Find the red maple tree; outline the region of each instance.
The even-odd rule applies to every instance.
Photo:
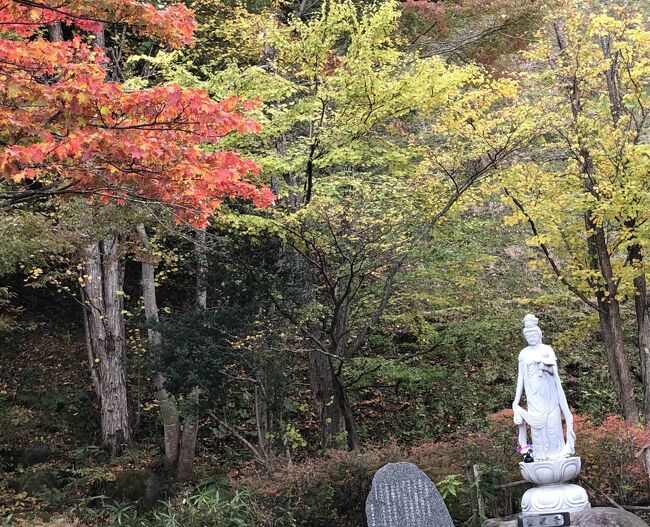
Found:
[[[135,198],[161,201],[176,206],[178,216],[200,227],[227,196],[251,199],[256,205],[265,206],[274,200],[269,188],[251,183],[249,176],[258,173],[257,165],[234,152],[205,150],[204,146],[234,132],[248,133],[258,131],[258,124],[243,115],[242,110],[251,108],[254,102],[232,98],[217,102],[211,100],[205,91],[185,88],[173,84],[128,92],[118,83],[106,79],[106,57],[102,49],[93,45],[92,33],[107,24],[127,24],[140,34],[153,36],[172,48],[190,44],[196,24],[191,11],[182,5],[161,9],[133,0],[0,0],[0,177],[15,188],[2,196],[15,203],[54,193],[72,192],[89,194],[112,200]],[[73,26],[74,38],[53,43],[45,38],[44,27],[58,22]]]

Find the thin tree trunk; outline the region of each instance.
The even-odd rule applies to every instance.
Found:
[[[52,42],[59,42],[63,41],[63,34],[61,22],[57,21],[49,25],[48,26],[49,37]]]
[[[330,336],[333,354],[346,360],[352,359],[353,351],[347,337],[350,333],[350,306],[347,299],[354,282],[354,275],[351,271],[348,279],[340,282],[338,286],[334,288],[336,301],[334,306]],[[346,439],[349,450],[354,451],[360,449],[360,443],[352,409],[343,377],[343,363],[340,359],[336,365],[332,357],[328,357],[332,373],[336,395],[336,400],[343,417],[346,433]]]
[[[634,278],[636,320],[637,324],[637,341],[641,366],[644,394],[643,418],[647,426],[650,422],[650,390],[649,386],[650,380],[650,317],[648,312],[646,279],[644,273]],[[620,80],[619,65],[617,54],[612,54],[611,38],[603,34],[599,39],[602,52],[609,62],[609,66],[604,72],[610,104],[612,123],[614,127],[618,126],[623,110],[623,102],[625,95],[625,89]],[[628,249],[628,260],[631,265],[638,266],[642,265],[643,256],[641,246],[637,243],[632,243]],[[625,226],[633,233],[637,230],[636,219],[633,218],[625,222]]]
[[[276,368],[283,368],[284,359],[280,358],[278,363],[274,363],[265,368],[266,360],[262,359],[256,366],[254,393],[254,400],[259,453],[267,460],[272,455],[285,455],[291,451],[286,446],[283,422],[283,413],[282,406],[277,399],[282,390],[278,385]],[[276,319],[277,312],[274,304],[269,304],[266,310],[260,307],[259,316],[271,320],[282,349],[286,347],[289,333],[288,321],[284,318]],[[260,352],[263,357],[265,352]]]
[[[354,451],[359,450],[361,446],[356,427],[351,406],[348,399],[346,387],[344,385],[339,372],[332,372],[332,376],[334,381],[334,387],[336,391],[336,401],[342,415],[345,427],[346,434],[346,438],[349,450]]]
[[[473,472],[475,480],[478,509],[479,518],[482,523],[487,517],[485,502],[484,496],[481,491],[481,477],[480,468],[478,464],[473,464]]]
[[[83,287],[83,298],[87,319],[89,350],[89,357],[97,367],[97,375],[101,413],[102,442],[112,457],[120,454],[131,441],[125,371],[125,334],[123,312],[123,267],[118,255],[120,241],[116,238],[107,238],[99,242],[91,244],[86,248],[85,279]]]
[[[647,284],[645,272],[634,278],[635,300],[635,307],[637,327],[637,340],[640,360],[644,391],[644,402],[643,415],[646,426],[650,426],[650,311],[648,303]],[[643,257],[639,244],[634,244],[628,249],[629,259],[632,265],[641,266]]]
[[[176,469],[178,464],[180,435],[180,423],[177,403],[176,398],[167,391],[164,387],[164,376],[158,372],[154,377],[154,386],[156,387],[161,417],[163,424],[164,452],[164,464],[166,472],[173,473]]]
[[[179,481],[187,481],[192,478],[199,424],[199,386],[194,386],[187,397],[181,413],[182,421],[182,430],[179,447],[177,470],[176,474]],[[208,263],[206,247],[207,234],[205,229],[197,229],[195,236],[195,252],[197,261],[196,302],[199,309],[205,311],[207,307],[207,281]]]
[[[646,428],[650,430],[650,317],[647,298],[647,287],[645,274],[635,278],[634,282],[636,294],[635,299],[636,314],[637,318],[638,344],[641,362],[644,390],[644,420]],[[644,455],[649,484],[650,486],[650,447],[644,448]]]
[[[637,342],[641,366],[644,394],[644,400],[643,415],[646,428],[650,430],[650,312],[648,302],[646,274],[642,273],[641,275],[634,278],[635,300],[635,307],[637,327]],[[629,249],[629,260],[632,265],[642,265],[643,256],[641,248],[638,244],[633,244]],[[644,448],[644,456],[649,485],[650,485],[650,447]]]
[[[155,373],[153,381],[157,393],[164,434],[164,466],[167,471],[173,473],[176,469],[178,461],[180,434],[180,424],[176,399],[164,387],[165,377],[160,373]],[[159,319],[155,285],[155,270],[151,245],[144,225],[140,224],[135,228],[144,250],[141,263],[142,273],[141,282],[146,322],[150,325],[158,323]],[[161,343],[160,333],[150,326],[148,332],[148,341],[155,346]]]
[[[628,361],[624,351],[622,324],[619,303],[617,299],[617,286],[613,271],[604,227],[595,223],[591,210],[584,214],[585,229],[587,236],[587,243],[592,269],[599,272],[605,283],[605,291],[597,290],[596,294],[598,303],[600,323],[608,359],[610,374],[624,417],[631,422],[638,422],[638,408],[635,402]],[[583,189],[587,194],[602,199],[596,186],[597,176],[592,156],[588,146],[582,141],[578,132],[579,159],[582,164],[581,168]],[[581,84],[575,75],[567,85],[567,94],[575,124],[580,119],[584,111],[581,99]],[[612,107],[612,117],[616,123],[618,112],[618,96],[615,92],[610,72],[606,74]],[[558,47],[563,52],[568,44],[566,35],[562,31],[560,23],[556,22],[553,26]],[[604,52],[608,53],[609,48],[605,45]],[[599,284],[593,284],[597,289]]]
[[[100,48],[104,50],[106,50],[106,42],[104,26],[105,25],[101,24],[100,25],[99,29],[95,32],[95,45]]]
[[[256,428],[258,440],[258,451],[268,460],[268,438],[272,423],[272,419],[268,403],[263,384],[262,376],[257,374],[257,383],[254,387],[254,404],[256,423]]]
[[[161,337],[159,332],[153,326],[159,322],[159,313],[157,305],[155,278],[155,269],[153,261],[153,254],[150,242],[144,225],[139,223],[136,227],[136,231],[143,246],[141,262],[141,283],[145,315],[145,318],[148,325],[148,339],[149,343],[155,346],[159,345]]]
[[[84,329],[88,360],[89,364],[89,369],[95,392],[99,399],[101,395],[99,376],[91,339],[90,332],[87,304],[85,297],[84,287],[80,287],[80,296],[84,307],[83,310]]]
[[[206,247],[206,229],[197,229],[195,240],[195,251],[197,263],[196,272],[196,297],[197,307],[202,310],[207,310],[207,277],[208,265]]]
[[[192,478],[198,431],[199,387],[194,387],[188,396],[183,409],[182,424],[178,401],[164,389],[164,376],[159,373],[154,376],[154,384],[158,393],[158,397],[164,429],[165,467],[170,472],[175,471],[178,481],[187,481]],[[142,259],[142,283],[145,313],[148,322],[158,322],[158,311],[155,290],[153,256],[146,230],[143,225],[137,225],[137,231],[145,249],[144,257]],[[205,230],[198,230],[196,240],[197,262],[197,304],[200,309],[207,309],[207,288],[205,278],[207,270],[207,256],[205,252]],[[154,343],[160,343],[160,334],[149,328],[149,338]]]
[[[471,520],[471,527],[480,527],[482,523],[479,508],[478,494],[478,490],[477,485],[471,484],[469,487],[469,500],[472,513]],[[476,477],[472,469],[468,467],[467,470],[467,478],[471,483],[474,479]]]
[[[646,280],[645,275],[634,279],[635,288],[637,292],[635,300],[636,308],[638,340],[638,344],[641,363],[644,388],[644,419],[647,426],[650,426],[650,315],[648,307]]]
[[[180,481],[188,481],[192,476],[198,434],[199,414],[199,387],[194,387],[187,398],[186,403],[185,414],[183,422],[183,428],[178,459],[177,478]]]

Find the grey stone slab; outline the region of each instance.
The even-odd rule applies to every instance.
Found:
[[[637,516],[629,512],[622,509],[606,507],[597,507],[570,514],[570,525],[574,527],[648,527],[647,523]],[[516,516],[504,519],[497,519],[487,520],[482,527],[517,527],[517,521]]]
[[[434,484],[425,473],[412,463],[403,462],[386,465],[379,470],[373,478],[371,490],[366,502],[366,515],[369,527],[453,527],[453,523],[443,499]]]
[[[632,513],[622,509],[605,507],[598,507],[571,514],[571,525],[578,527],[648,527],[648,524],[640,518]]]

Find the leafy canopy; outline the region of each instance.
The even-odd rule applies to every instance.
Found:
[[[181,5],[161,10],[143,2],[106,0],[95,2],[81,0],[30,2],[12,0],[0,6],[0,76],[2,87],[0,98],[0,169],[6,190],[0,196],[14,203],[61,191],[98,194],[104,199],[142,199],[163,201],[178,207],[180,217],[200,225],[227,195],[250,199],[260,206],[268,204],[274,199],[267,189],[259,188],[246,179],[258,171],[256,164],[231,151],[207,151],[201,146],[207,142],[216,142],[232,132],[247,133],[259,131],[259,125],[242,115],[241,110],[255,104],[233,97],[216,103],[204,90],[183,88],[174,84],[127,92],[121,84],[106,81],[106,54],[92,44],[88,31],[98,31],[102,25],[117,23],[134,25],[138,32],[154,36],[171,47],[190,43],[195,23],[189,10]],[[51,43],[43,37],[42,26],[59,21],[72,25],[73,39]]]
[[[612,6],[593,10],[568,7],[561,20],[550,25],[536,46],[526,55],[535,65],[524,80],[527,87],[516,110],[522,118],[537,123],[538,139],[528,156],[515,166],[503,182],[509,191],[508,202],[514,207],[510,223],[534,223],[536,232],[529,240],[530,245],[545,245],[558,264],[557,275],[574,290],[585,295],[601,292],[607,294],[604,280],[599,270],[593,266],[586,239],[590,232],[585,225],[585,217],[605,231],[617,287],[617,297],[633,296],[633,278],[645,272],[647,261],[641,257],[648,245],[649,190],[647,174],[650,166],[650,149],[648,143],[650,95],[648,77],[650,70],[650,34],[643,16],[633,8]],[[631,257],[630,249],[639,249],[638,257]]]

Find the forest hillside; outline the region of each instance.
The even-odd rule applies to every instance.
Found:
[[[518,440],[516,392],[524,315],[533,314],[557,358],[556,369],[573,416],[582,480],[592,505],[620,506],[641,515],[650,509],[650,301],[645,273],[650,236],[650,24],[646,2],[581,0],[184,0],[179,3],[130,0],[6,0],[0,6],[0,524],[21,526],[234,527],[358,527],[367,525],[364,507],[374,473],[387,462],[412,461],[434,481],[457,525],[479,526],[488,518],[517,513],[526,487],[517,465],[526,449]]]

